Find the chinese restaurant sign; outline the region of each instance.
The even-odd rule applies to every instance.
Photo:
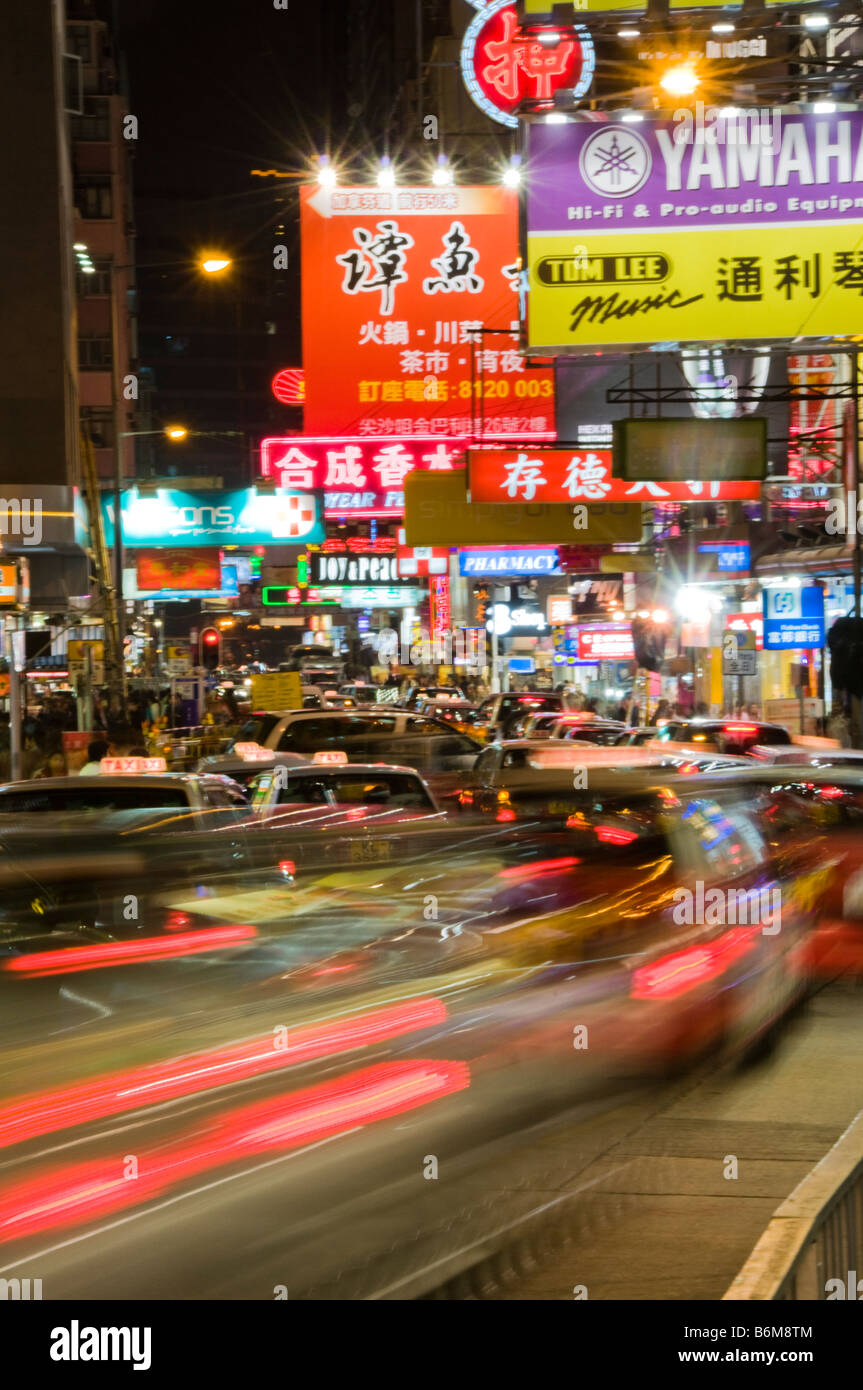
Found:
[[[490,185],[481,187],[301,188],[303,358],[306,384],[305,424],[310,434],[379,436],[496,434],[554,438],[553,370],[527,368],[518,347],[518,302],[517,197],[513,189]]]
[[[766,128],[731,119],[703,131],[677,121],[528,123],[527,245],[530,350],[544,351],[720,339],[745,340],[850,335],[859,331],[863,282],[863,251],[859,246],[859,224],[863,207],[863,112],[793,114],[777,111]]]
[[[327,439],[293,436],[265,439],[261,446],[261,472],[263,477],[287,488],[320,489],[324,493],[324,514],[331,517],[345,515],[360,518],[401,516],[404,509],[404,479],[415,468],[447,472],[459,465],[468,441],[439,438],[403,438],[371,439],[363,437]]]
[[[470,496],[473,502],[541,501],[550,503],[603,501],[682,502],[725,500],[759,500],[760,486],[759,482],[695,481],[628,481],[612,477],[612,451],[599,449],[545,448],[530,449],[474,448],[467,452]]]
[[[551,101],[556,90],[568,88],[573,100],[583,97],[590,85],[595,67],[595,50],[588,31],[579,25],[577,33],[562,38],[553,46],[544,45],[537,39],[520,35],[518,18],[513,0],[471,0],[478,10],[465,32],[461,54],[462,75],[472,100],[491,119],[513,128],[518,126],[517,109],[524,100]]]

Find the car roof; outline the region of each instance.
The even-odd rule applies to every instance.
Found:
[[[389,773],[406,774],[422,780],[420,773],[414,768],[386,762],[370,763],[319,763],[309,762],[304,766],[291,766],[287,770],[290,774],[299,776],[342,775],[346,773],[374,774]]]
[[[23,779],[16,782],[3,783],[0,787],[0,792],[13,789],[17,791],[25,787],[35,791],[51,789],[67,789],[79,787],[92,787],[98,785],[118,787],[135,787],[144,784],[148,786],[154,785],[173,786],[185,784],[193,784],[202,780],[214,779],[215,774],[203,774],[180,772],[167,772],[158,774],[148,773],[121,775],[104,775],[84,776],[76,775],[53,778]]]

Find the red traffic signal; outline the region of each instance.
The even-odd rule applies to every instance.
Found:
[[[221,635],[218,629],[211,627],[202,630],[200,641],[201,657],[201,665],[208,670],[214,670],[220,665],[221,651]]]

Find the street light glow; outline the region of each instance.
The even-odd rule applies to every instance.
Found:
[[[187,436],[188,432],[187,428],[179,425],[165,428],[165,433],[169,439],[176,440],[182,440]]]
[[[518,188],[521,182],[520,157],[516,155],[512,159],[509,165],[504,171],[502,177],[502,181],[505,186],[512,188]]]
[[[432,175],[432,183],[436,186],[450,186],[453,182],[453,173],[444,155],[440,155]]]
[[[395,187],[395,175],[389,156],[385,156],[381,159],[376,181],[378,187],[384,189],[389,189]]]
[[[660,86],[672,96],[681,97],[692,95],[699,86],[699,78],[694,68],[688,64],[679,64],[668,69],[660,79]]]
[[[211,274],[219,273],[224,270],[232,264],[231,259],[223,256],[211,256],[201,261],[201,267],[206,273]]]
[[[330,163],[329,157],[322,154],[319,158],[319,169],[317,177],[317,181],[322,187],[331,188],[335,186],[337,182],[337,175],[335,170]]]

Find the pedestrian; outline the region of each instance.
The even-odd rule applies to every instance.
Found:
[[[66,775],[67,771],[65,754],[60,749],[54,749],[47,757],[44,763],[35,774],[35,778],[40,779],[62,777]]]
[[[827,736],[837,740],[841,748],[848,748],[852,747],[850,723],[844,710],[839,702],[834,702],[826,727]]]
[[[89,741],[87,752],[87,760],[80,770],[78,775],[98,775],[100,771],[100,764],[102,759],[108,756],[108,744],[103,738]]]

